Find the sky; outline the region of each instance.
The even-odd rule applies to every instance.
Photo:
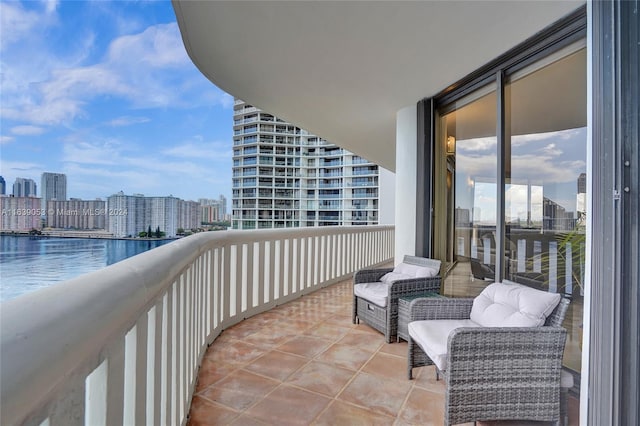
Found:
[[[9,195],[16,177],[34,179],[40,196],[40,178],[43,171],[67,174],[67,197],[86,199],[105,198],[117,192],[150,196],[174,196],[187,200],[225,196],[231,200],[233,98],[216,87],[199,72],[186,53],[170,1],[8,1],[0,0],[0,175],[4,177]]]

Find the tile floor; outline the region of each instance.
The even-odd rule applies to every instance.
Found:
[[[382,334],[363,324],[352,325],[352,281],[346,280],[246,320],[224,331],[208,349],[201,366],[188,420],[190,426],[209,425],[443,425],[444,383],[436,380],[432,366],[414,370],[415,380],[406,379],[406,342],[385,344]],[[572,400],[570,404],[571,424],[577,424],[578,401]]]

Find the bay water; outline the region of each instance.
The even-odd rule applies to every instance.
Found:
[[[55,284],[102,268],[127,258],[168,243],[174,240],[129,240],[66,238],[0,235],[0,302],[14,298],[22,294]]]

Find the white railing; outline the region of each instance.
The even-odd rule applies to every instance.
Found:
[[[176,241],[97,271],[3,303],[0,307],[0,348],[1,424],[56,425],[185,425],[201,359],[207,347],[224,329],[249,317],[343,279],[358,269],[392,260],[394,250],[394,228],[390,226],[302,228],[284,230],[232,231],[202,233]]]

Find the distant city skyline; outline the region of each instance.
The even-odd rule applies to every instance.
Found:
[[[170,2],[27,2],[1,1],[0,5],[2,66],[0,125],[0,173],[6,181],[5,193],[9,194],[16,178],[32,179],[39,185],[42,172],[62,173],[67,176],[67,197],[85,199],[106,198],[120,191],[131,194],[140,193],[150,196],[174,196],[183,199],[216,198],[220,193],[231,200],[232,113],[233,98],[216,87],[198,71],[186,54]]]

